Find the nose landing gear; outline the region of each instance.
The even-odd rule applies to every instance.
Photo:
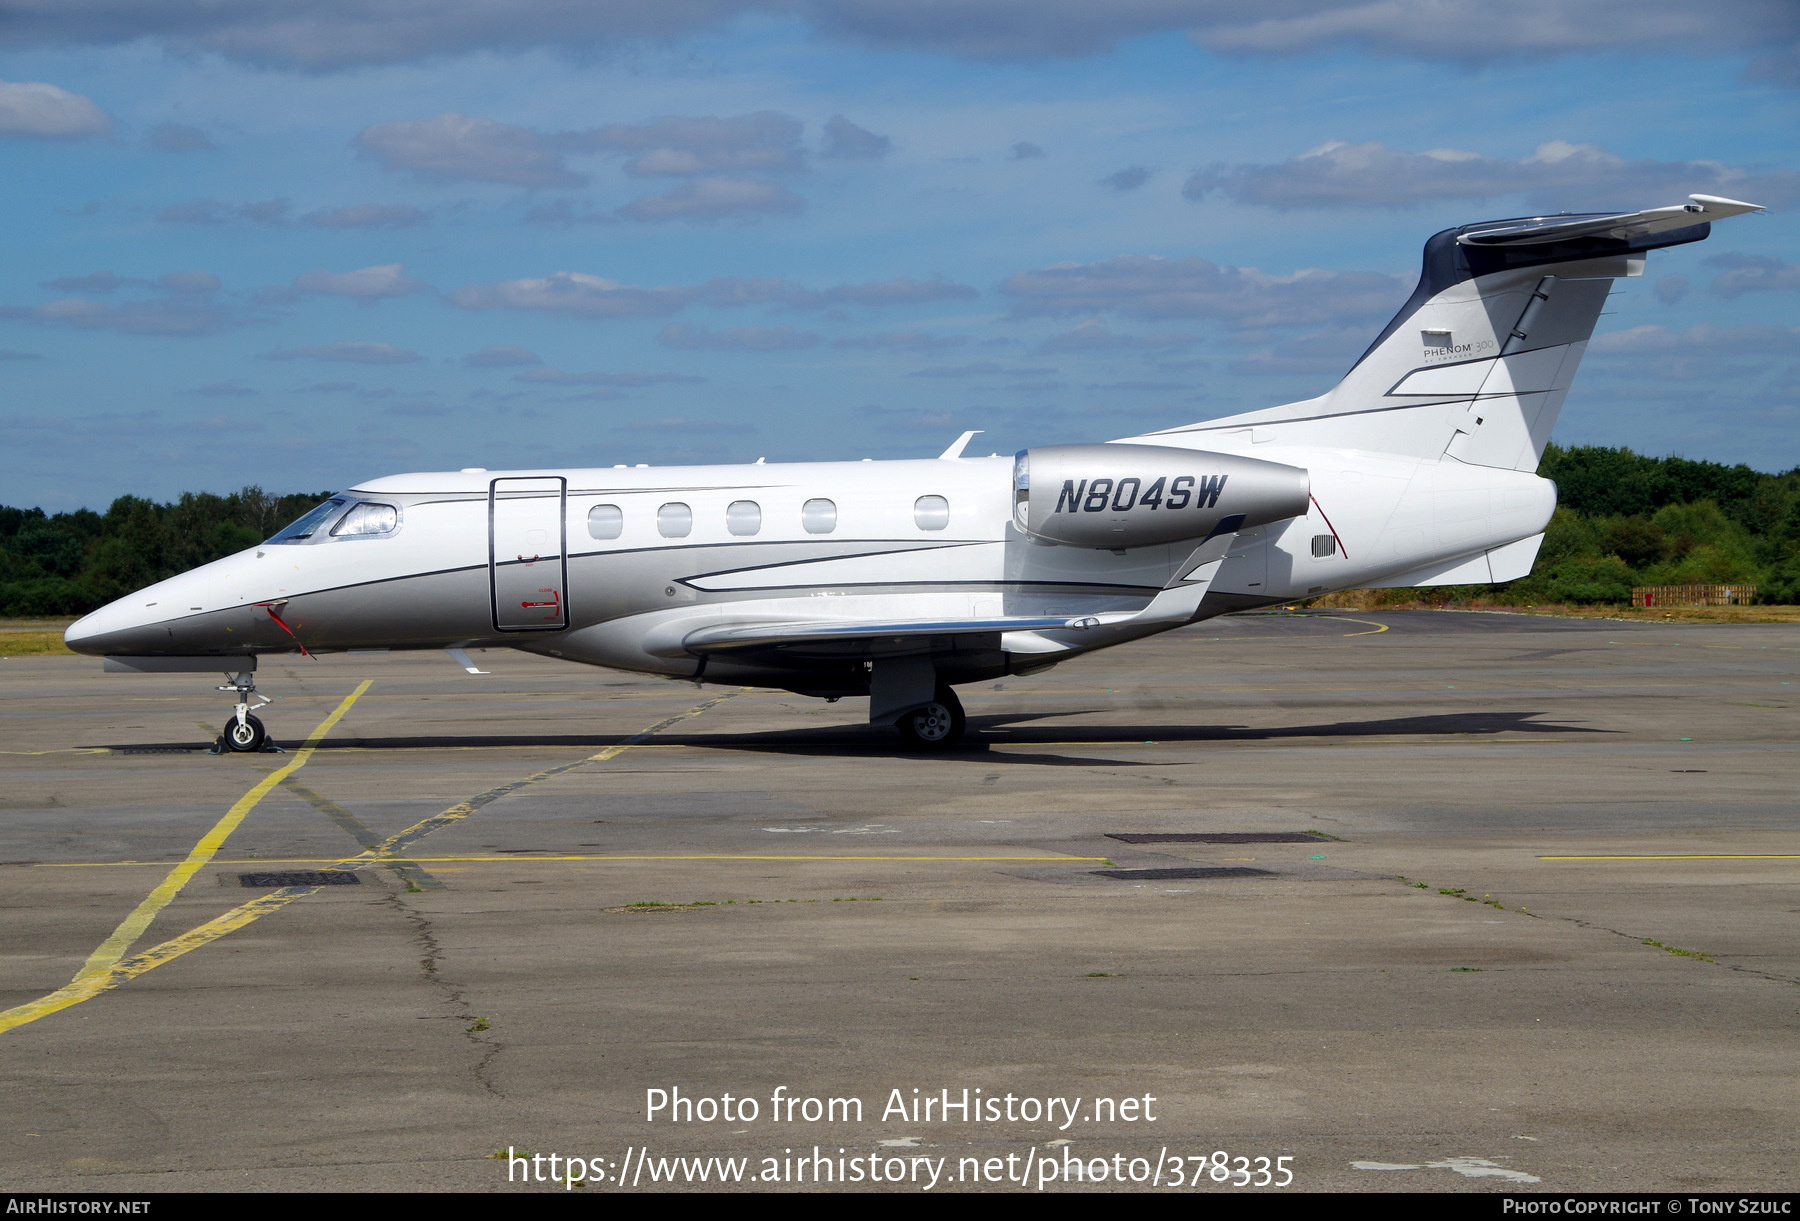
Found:
[[[253,672],[228,674],[229,685],[220,686],[217,690],[237,693],[237,704],[219,740],[219,745],[228,751],[236,753],[250,753],[273,748],[269,746],[265,726],[252,712],[274,702],[257,694]],[[254,694],[259,702],[253,705],[249,701]]]

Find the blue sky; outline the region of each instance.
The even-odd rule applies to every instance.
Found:
[[[557,0],[113,4],[26,4],[0,37],[0,153],[8,167],[0,296],[0,503],[60,509],[194,490],[339,488],[374,475],[422,468],[930,456],[966,427],[986,430],[971,451],[1110,438],[1310,396],[1330,387],[1411,289],[1423,239],[1447,225],[1532,212],[1669,205],[1694,190],[1769,204],[1771,213],[1723,223],[1707,243],[1661,254],[1617,295],[1567,403],[1557,439],[1789,469],[1800,460],[1800,7],[1782,0],[1725,0],[1702,11],[1672,0],[1279,0],[1254,11],[1212,0],[1125,0],[1106,6],[1008,0],[695,0],[665,7]]]

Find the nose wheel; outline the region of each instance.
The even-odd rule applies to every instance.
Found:
[[[233,753],[250,753],[270,749],[266,730],[263,724],[252,712],[266,706],[273,701],[257,695],[252,672],[228,674],[229,684],[218,688],[222,691],[234,692],[237,696],[237,702],[220,738],[218,745]],[[249,701],[255,695],[259,702],[253,705]]]
[[[266,730],[259,718],[246,713],[241,721],[234,718],[227,724],[224,736],[226,746],[230,751],[244,753],[256,752],[262,749],[267,740]]]
[[[902,716],[895,725],[907,746],[921,750],[939,750],[952,748],[962,739],[966,726],[966,719],[960,701],[951,687],[943,686],[938,689],[931,702]]]

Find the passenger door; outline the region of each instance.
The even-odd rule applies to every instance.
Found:
[[[495,478],[490,485],[489,525],[491,606],[496,631],[557,631],[567,628],[569,621],[566,599],[566,481],[559,477]]]

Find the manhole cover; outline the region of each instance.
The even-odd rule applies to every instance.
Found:
[[[240,884],[247,888],[277,888],[295,886],[358,885],[362,881],[356,872],[345,870],[321,870],[317,871],[301,871],[244,873],[239,875]]]
[[[1266,877],[1276,876],[1272,871],[1254,868],[1221,866],[1214,867],[1129,868],[1091,871],[1096,875],[1125,880],[1220,879],[1227,878]]]
[[[1336,842],[1334,837],[1314,832],[1217,832],[1213,833],[1106,833],[1106,837],[1133,844],[1182,843],[1228,844]]]

